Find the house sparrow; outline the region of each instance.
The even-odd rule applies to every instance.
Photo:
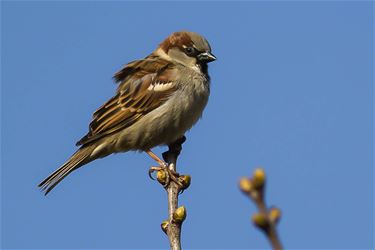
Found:
[[[64,178],[71,172],[96,159],[105,157],[113,153],[124,152],[134,150],[147,152],[161,167],[167,165],[150,150],[154,147],[160,145],[167,145],[183,137],[185,132],[191,128],[200,118],[208,100],[210,89],[209,83],[210,79],[207,70],[207,63],[216,60],[206,39],[197,33],[185,31],[173,33],[161,43],[157,49],[144,59],[132,61],[114,75],[114,80],[119,84],[115,95],[95,112],[89,127],[89,131],[76,145],[80,147],[62,166],[38,185],[47,194]]]

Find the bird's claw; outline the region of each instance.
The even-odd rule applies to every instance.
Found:
[[[148,174],[150,179],[155,180],[155,179],[152,175],[152,173],[156,171],[156,170],[153,169],[153,167],[150,167],[149,171],[148,169]]]
[[[170,183],[172,181],[178,185],[181,190],[183,186],[184,186],[180,179],[179,180],[180,174],[173,170],[169,169],[168,164],[167,165],[166,163],[161,166],[153,166],[149,169],[148,173],[150,178],[153,180],[155,180],[155,179],[152,175],[152,173],[157,172],[157,179],[166,189]]]

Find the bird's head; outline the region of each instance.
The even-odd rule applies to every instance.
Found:
[[[184,31],[180,31],[172,34],[163,41],[159,46],[158,51],[169,57],[169,59],[177,61],[187,66],[192,67],[196,65],[205,65],[210,62],[211,62],[217,59],[211,52],[211,48],[207,40],[202,36],[194,32]]]

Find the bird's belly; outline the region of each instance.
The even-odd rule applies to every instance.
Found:
[[[199,95],[189,95],[183,94],[174,96],[173,98],[155,110],[149,113],[142,118],[135,124],[120,133],[116,145],[117,151],[140,150],[147,150],[159,145],[163,145],[171,143],[180,138],[198,121],[202,114],[203,110],[207,103],[208,99],[208,90],[207,92]]]

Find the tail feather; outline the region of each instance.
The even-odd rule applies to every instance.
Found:
[[[93,160],[95,160],[90,158],[90,156],[94,148],[87,146],[89,147],[85,147],[81,148],[72,155],[68,161],[63,164],[60,168],[55,171],[38,185],[42,190],[43,191],[45,191],[45,195],[46,195],[60,182],[69,174],[73,171],[82,166]]]

